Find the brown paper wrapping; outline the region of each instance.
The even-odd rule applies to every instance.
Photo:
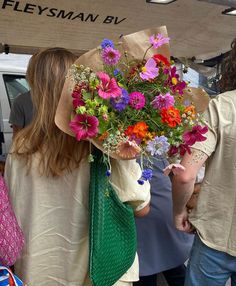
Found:
[[[163,27],[153,28],[141,31],[131,34],[122,37],[119,42],[119,49],[121,53],[126,52],[129,60],[142,60],[146,50],[150,45],[149,38],[151,35],[161,33],[163,36],[168,37],[166,28],[164,25]],[[69,125],[73,112],[72,98],[71,95],[73,88],[73,83],[68,77],[65,82],[61,96],[56,113],[55,118],[55,122],[58,127],[64,132],[72,136],[75,136],[70,129]],[[89,51],[78,58],[75,64],[79,65],[81,64],[89,67],[95,72],[103,69],[103,65],[98,48]],[[145,58],[150,58],[154,53],[159,53],[165,56],[169,59],[170,57],[170,51],[169,44],[166,44],[158,49],[152,49],[148,50]]]
[[[189,87],[185,89],[183,97],[184,97],[184,100],[188,100],[195,105],[196,111],[201,114],[202,113],[205,111],[208,105],[210,99],[209,96],[204,89],[200,88],[193,87]]]

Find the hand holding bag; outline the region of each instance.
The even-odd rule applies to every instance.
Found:
[[[11,205],[9,198],[8,190],[5,184],[5,182],[2,176],[0,176],[0,264],[7,266],[13,265],[20,254],[24,244],[24,239],[23,234],[19,226]]]
[[[89,262],[90,278],[93,286],[111,286],[131,267],[134,261],[136,252],[136,232],[133,209],[128,205],[121,202],[116,193],[109,183],[108,178],[106,175],[106,165],[102,161],[102,156],[100,151],[96,150],[95,155],[95,160],[91,163],[90,176],[90,245]]]

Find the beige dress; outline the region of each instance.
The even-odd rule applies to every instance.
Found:
[[[47,178],[43,176],[39,176],[37,166],[37,155],[34,155],[32,166],[28,174],[23,163],[11,155],[8,155],[5,172],[5,178],[10,191],[10,194],[16,215],[25,235],[26,243],[21,257],[15,265],[16,274],[26,283],[30,286],[91,286],[88,274],[88,254],[89,248],[88,244],[89,240],[88,235],[89,226],[88,219],[88,197],[90,174],[90,166],[86,159],[81,163],[80,168],[59,178]],[[113,160],[111,180],[114,187],[122,201],[130,201],[135,207],[139,205],[145,206],[150,201],[149,184],[140,185],[136,182],[141,173],[139,166],[135,161],[123,161]],[[138,264],[137,257],[131,269],[114,285],[132,285],[132,281],[138,280]]]

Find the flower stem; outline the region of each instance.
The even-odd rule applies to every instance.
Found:
[[[142,62],[144,60],[147,53],[152,47],[152,45],[148,47],[144,54]]]

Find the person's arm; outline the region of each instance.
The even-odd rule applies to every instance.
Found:
[[[147,204],[149,205],[146,205],[143,209],[136,211],[134,211],[135,218],[136,217],[143,217],[147,215],[150,211],[150,203]]]
[[[173,209],[174,220],[176,228],[182,231],[191,231],[191,226],[188,220],[188,215],[186,205],[190,198],[194,190],[194,185],[198,171],[206,161],[208,157],[205,153],[201,151],[196,149],[192,149],[191,155],[186,152],[180,164],[185,167],[185,171],[179,173],[173,176],[172,185]]]
[[[111,159],[111,164],[112,166],[111,171],[110,182],[112,186],[116,192],[120,200],[129,204],[133,208],[135,216],[140,217],[147,215],[150,209],[150,185],[148,181],[145,181],[143,185],[138,184],[138,180],[141,176],[142,172],[139,164],[134,160],[117,160]]]

